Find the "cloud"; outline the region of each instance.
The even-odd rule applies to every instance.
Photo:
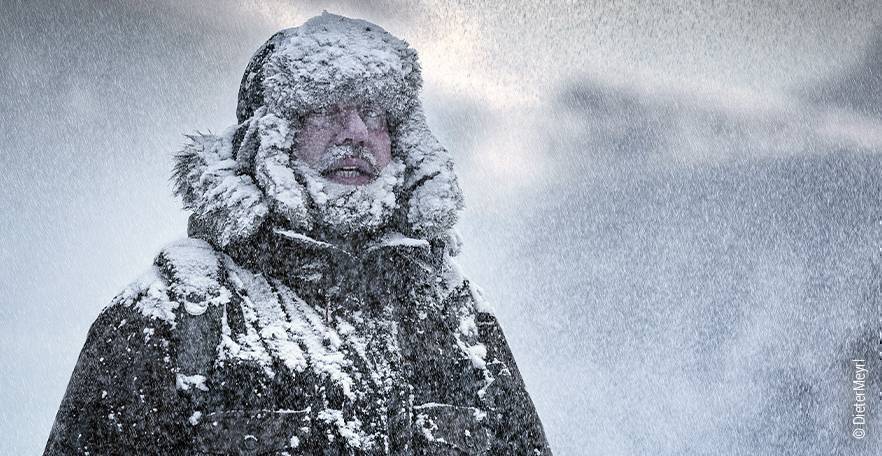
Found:
[[[815,104],[849,109],[868,116],[882,117],[882,60],[882,27],[877,27],[874,31],[872,39],[863,48],[863,57],[840,73],[827,77],[824,81],[805,88],[800,92],[803,96]]]
[[[279,28],[297,25],[323,8],[372,20],[410,41],[423,57],[429,120],[456,157],[469,207],[460,226],[467,244],[462,259],[466,270],[493,300],[558,454],[720,453],[719,447],[756,453],[837,451],[829,424],[845,419],[832,394],[845,373],[835,371],[842,355],[861,352],[868,318],[859,296],[869,279],[864,269],[874,245],[869,227],[879,215],[878,47],[876,40],[862,63],[836,77],[855,57],[877,16],[873,2],[830,3],[806,2],[700,3],[671,9],[660,3],[597,1],[549,8],[544,2],[432,4],[413,2],[211,2],[6,2],[1,17],[0,123],[2,211],[0,256],[12,265],[0,274],[11,286],[0,308],[3,346],[2,363],[10,368],[0,386],[3,407],[1,454],[29,454],[40,450],[89,323],[101,305],[149,263],[158,246],[184,233],[186,220],[166,183],[172,154],[188,130],[224,128],[233,122],[236,92],[244,65],[258,46]],[[819,99],[788,93],[820,77],[833,72]]]
[[[586,168],[594,166],[643,166],[660,167],[705,165],[807,155],[821,155],[833,153],[842,148],[872,151],[882,148],[882,123],[871,117],[807,103],[795,97],[766,98],[761,103],[745,103],[743,91],[701,92],[669,87],[614,86],[591,79],[571,83],[560,91],[546,116],[546,136],[554,149],[561,153],[554,156],[568,165],[583,163]],[[578,161],[576,157],[586,157],[591,159]]]

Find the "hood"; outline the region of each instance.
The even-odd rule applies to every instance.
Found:
[[[377,102],[388,112],[393,159],[404,168],[403,185],[395,191],[394,212],[387,231],[396,231],[415,238],[432,239],[443,238],[456,222],[463,200],[450,155],[429,130],[419,98],[422,79],[416,52],[403,41],[370,22],[324,13],[299,26],[278,32],[259,48],[248,64],[240,87],[236,123],[219,135],[199,133],[187,136],[188,141],[176,156],[172,179],[175,193],[182,198],[185,208],[193,211],[191,222],[206,240],[221,248],[254,236],[267,222],[278,228],[308,234],[317,228],[308,193],[293,171],[292,147],[298,134],[300,117],[308,112],[342,102]]]

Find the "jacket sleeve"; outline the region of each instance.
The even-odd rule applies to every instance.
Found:
[[[175,406],[175,377],[170,349],[168,323],[141,315],[137,309],[119,304],[106,308],[93,324],[80,354],[59,409],[45,449],[44,455],[101,454],[160,454],[173,451],[184,426],[174,425],[185,420]]]
[[[487,350],[486,357],[488,369],[493,376],[493,381],[487,386],[486,397],[494,406],[489,417],[493,426],[494,439],[491,454],[552,455],[541,422],[526,388],[501,327],[493,314],[486,312],[479,312],[477,321],[479,336]]]

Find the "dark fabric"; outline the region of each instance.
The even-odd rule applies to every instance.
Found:
[[[236,111],[238,123],[243,122],[254,114],[256,107],[265,105],[263,91],[264,68],[269,57],[275,49],[276,41],[280,39],[285,35],[281,32],[277,32],[262,46],[257,50],[247,66],[241,81],[238,96],[237,111]]]
[[[194,316],[177,307],[174,325],[145,316],[137,308],[142,295],[130,305],[110,305],[93,324],[61,404],[44,455],[93,454],[311,454],[334,455],[381,454],[448,455],[477,454],[504,455],[551,454],[540,422],[499,325],[493,315],[481,312],[477,314],[478,338],[487,347],[486,369],[464,357],[457,347],[455,310],[474,305],[468,281],[463,281],[438,302],[439,271],[443,264],[443,244],[421,249],[400,246],[375,249],[357,256],[331,249],[276,240],[275,255],[257,255],[256,245],[241,245],[227,251],[238,264],[252,271],[261,271],[281,296],[288,285],[306,302],[313,302],[329,316],[352,312],[355,305],[365,316],[365,333],[375,335],[366,346],[367,360],[354,356],[352,388],[360,393],[354,402],[346,398],[338,385],[312,371],[294,372],[278,361],[272,367],[272,373],[250,361],[218,359],[217,347],[223,337],[220,319],[225,317],[232,335],[246,331],[245,299],[259,299],[230,281],[228,270],[219,262],[221,285],[233,291],[228,303]],[[343,434],[318,414],[326,409],[343,410],[346,419],[359,418],[362,428],[384,436],[384,442],[367,452],[350,446]],[[206,388],[176,386],[177,375],[205,372]],[[171,289],[175,289],[174,265],[163,264],[162,254],[157,258]],[[323,279],[311,283],[297,278],[318,272]],[[394,337],[400,350],[387,350],[385,337]],[[395,322],[394,330],[376,323],[385,321]],[[328,302],[348,303],[331,309]],[[424,430],[431,424],[431,439]]]
[[[181,401],[175,390],[174,349],[169,343],[172,335],[167,328],[155,325],[131,308],[117,306],[106,309],[93,324],[78,360],[56,418],[44,455],[90,454],[94,455],[147,454],[175,454],[180,452],[180,442],[188,440],[187,427],[180,425],[187,421],[186,403]],[[152,336],[146,336],[145,329],[155,329]]]

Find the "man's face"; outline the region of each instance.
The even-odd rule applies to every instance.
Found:
[[[390,136],[385,112],[378,107],[343,104],[336,104],[326,110],[308,113],[304,118],[294,150],[295,156],[325,178],[335,183],[349,185],[365,185],[373,181],[391,161],[391,149]]]

